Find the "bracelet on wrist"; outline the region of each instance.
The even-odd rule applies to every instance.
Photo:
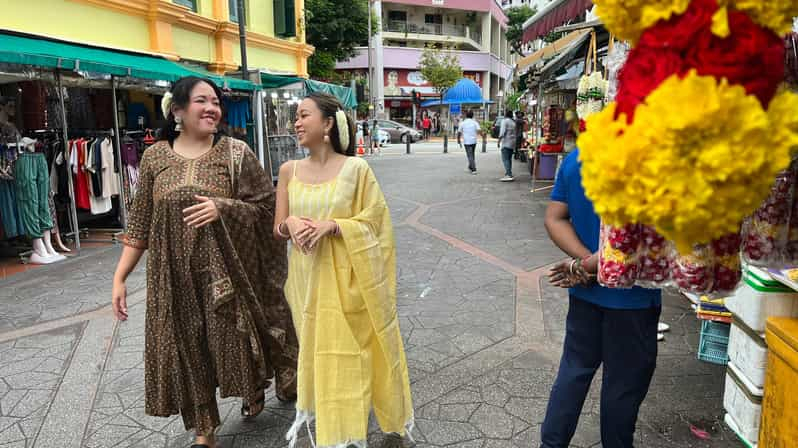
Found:
[[[277,225],[277,233],[280,237],[285,238],[290,238],[290,235],[283,231],[283,226],[287,226],[285,222],[286,221],[284,221]]]

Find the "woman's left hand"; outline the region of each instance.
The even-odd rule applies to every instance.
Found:
[[[333,221],[318,221],[308,218],[300,218],[307,224],[310,231],[304,234],[301,242],[304,250],[307,253],[312,252],[316,247],[319,241],[325,236],[334,233],[337,228],[337,224]]]
[[[189,227],[199,228],[216,221],[221,217],[214,201],[207,197],[197,195],[195,198],[199,203],[183,210],[184,217],[184,221]]]

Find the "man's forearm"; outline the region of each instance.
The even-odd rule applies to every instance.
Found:
[[[564,252],[569,256],[575,258],[583,258],[592,254],[592,253],[581,241],[576,233],[574,228],[570,220],[556,219],[554,220],[547,220],[545,223],[546,228],[553,242]]]

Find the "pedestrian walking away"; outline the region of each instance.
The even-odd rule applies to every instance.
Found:
[[[500,180],[504,182],[510,182],[514,181],[512,170],[513,158],[517,141],[516,140],[516,125],[513,116],[513,112],[509,110],[506,113],[505,118],[502,120],[499,135],[499,145],[501,149],[501,154],[502,160],[505,170],[505,176]]]
[[[242,142],[222,135],[218,128],[222,119],[221,90],[211,82],[194,76],[178,80],[161,105],[168,123],[161,133],[163,139],[145,151],[140,167],[139,188],[130,211],[128,233],[122,238],[125,245],[114,277],[113,309],[120,322],[128,319],[125,280],[148,250],[145,349],[145,410],[148,415],[166,417],[180,413],[186,429],[196,431],[196,447],[216,448],[214,432],[221,422],[216,399],[218,386],[221,397],[243,397],[242,415],[257,416],[264,408],[264,391],[275,377],[277,398],[287,401],[295,400],[298,347],[290,312],[280,287],[286,277],[285,246],[275,242],[269,233],[275,202],[272,184],[252,151]]]
[[[424,132],[424,136],[425,140],[429,140],[431,136],[430,131],[431,133],[431,129],[432,123],[428,115],[426,115],[423,120],[422,123],[423,130]]]
[[[658,322],[661,311],[661,294],[659,290],[636,288],[627,290],[603,288],[596,283],[600,221],[582,187],[578,149],[566,157],[558,174],[545,217],[545,225],[554,243],[574,260],[557,265],[551,272],[550,279],[555,286],[569,288],[569,308],[566,319],[566,335],[558,374],[552,389],[541,433],[542,448],[568,448],[575,433],[584,402],[597,368],[603,366],[600,412],[602,446],[606,448],[632,448],[639,407],[647,394],[656,367]]]
[[[459,126],[458,131],[462,136],[468,161],[468,168],[472,174],[477,174],[477,171],[475,159],[475,150],[477,143],[477,138],[481,131],[480,125],[473,119],[474,115],[473,111],[468,111],[466,114],[466,119],[461,122]]]
[[[295,126],[300,145],[309,149],[310,155],[304,160],[286,162],[280,170],[274,234],[280,241],[291,240],[289,271],[285,289],[300,340],[296,418],[287,435],[290,447],[294,446],[301,430],[316,422],[315,446],[328,447],[366,446],[371,411],[384,432],[410,436],[414,420],[407,364],[396,309],[396,251],[389,211],[379,185],[367,161],[354,157],[353,128],[339,101],[331,95],[317,92],[309,95],[298,107]]]

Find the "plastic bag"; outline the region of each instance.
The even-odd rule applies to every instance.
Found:
[[[774,183],[769,196],[755,213],[745,221],[743,228],[743,243],[742,254],[746,263],[754,266],[765,267],[779,267],[797,261],[798,249],[798,203],[796,203],[796,187],[798,183],[798,164],[794,160],[790,167],[779,174]]]

